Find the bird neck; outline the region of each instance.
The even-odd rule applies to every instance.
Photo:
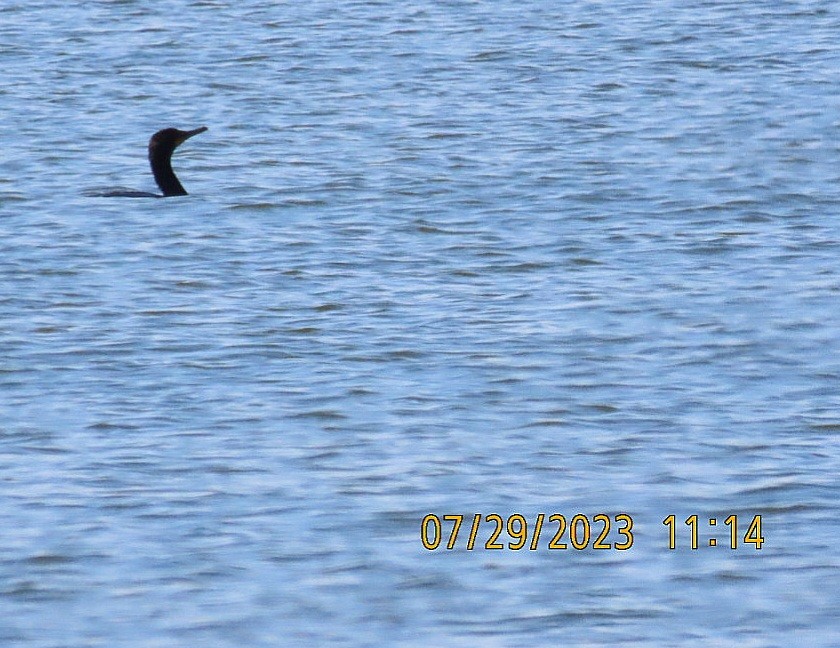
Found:
[[[187,193],[176,176],[171,165],[171,152],[161,152],[157,150],[151,150],[149,157],[151,168],[156,182],[164,196],[178,196],[187,195]]]

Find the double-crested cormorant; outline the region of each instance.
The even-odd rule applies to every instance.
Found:
[[[163,195],[146,192],[134,191],[123,191],[119,190],[93,194],[94,195],[110,197],[163,197],[188,195],[173,171],[171,163],[171,157],[177,147],[192,136],[208,131],[207,127],[202,126],[193,130],[185,131],[174,128],[166,128],[157,132],[151,137],[148,147],[148,157],[155,180]]]
[[[208,131],[207,127],[203,126],[189,131],[183,131],[173,128],[167,128],[159,131],[151,137],[148,147],[148,155],[153,174],[157,184],[165,197],[187,195],[186,191],[177,178],[171,166],[171,157],[176,148],[185,141],[193,136]]]

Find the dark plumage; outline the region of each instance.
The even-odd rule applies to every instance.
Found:
[[[185,141],[193,136],[208,131],[207,127],[203,126],[189,131],[183,131],[173,128],[168,128],[158,131],[151,137],[148,147],[148,156],[154,178],[164,197],[187,195],[187,193],[176,176],[171,165],[171,157],[176,148]]]
[[[171,157],[176,148],[185,141],[193,136],[208,131],[207,127],[203,126],[193,130],[183,131],[173,128],[162,129],[154,134],[149,141],[148,150],[149,161],[156,183],[163,193],[162,195],[148,192],[127,190],[121,189],[102,191],[95,190],[85,192],[87,196],[106,197],[163,197],[188,195],[186,191],[174,173],[171,163]]]

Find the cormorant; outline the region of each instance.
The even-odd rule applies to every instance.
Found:
[[[148,157],[155,180],[163,195],[146,192],[118,190],[102,193],[88,194],[107,197],[163,197],[188,195],[173,171],[171,163],[171,157],[177,147],[189,138],[209,130],[203,126],[186,132],[175,128],[165,128],[155,133],[150,139],[148,147]]]

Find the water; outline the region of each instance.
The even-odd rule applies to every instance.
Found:
[[[4,148],[0,161],[0,634],[3,646],[298,646],[743,645],[839,645],[837,532],[840,347],[840,189],[836,78],[840,11],[830,2],[429,2],[103,1],[72,4],[45,1],[0,7],[0,103]],[[145,159],[146,140],[159,127],[210,128],[177,151],[174,165],[191,196],[164,200],[90,198],[85,191],[116,186],[153,190]],[[525,516],[530,532],[542,512],[547,527],[536,551],[485,550],[492,524],[482,521],[475,550],[464,548],[474,513]],[[588,515],[594,535],[585,549],[548,550],[553,513]],[[429,513],[467,515],[455,549],[424,550],[419,526]],[[632,515],[634,543],[628,551],[592,549],[599,512],[611,516],[610,544],[621,541],[614,515]],[[762,515],[762,550],[742,541],[754,515]],[[730,550],[725,516],[738,515],[739,549]],[[665,516],[675,514],[678,548],[669,551]],[[690,550],[689,514],[699,516],[699,549]]]

